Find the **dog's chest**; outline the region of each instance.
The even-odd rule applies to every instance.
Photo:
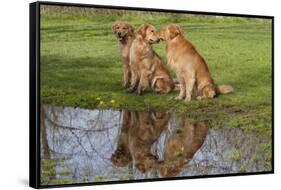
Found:
[[[127,43],[119,43],[120,55],[121,53],[122,58],[129,58],[130,50],[131,44],[132,46],[132,40],[129,39],[125,42]]]
[[[138,49],[140,58],[141,60],[146,59],[150,59],[150,61],[153,57],[153,51],[151,47],[147,46],[143,46],[143,47]]]
[[[168,54],[167,59],[168,61],[168,65],[172,68],[170,69],[176,70],[177,69],[176,65],[175,60],[172,56]]]
[[[128,45],[124,46],[126,45],[121,45],[120,47],[121,55],[123,58],[128,57],[130,49],[129,49]]]

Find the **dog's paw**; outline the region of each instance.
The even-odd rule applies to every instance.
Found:
[[[143,91],[142,90],[138,90],[136,93],[136,95],[141,96],[143,95]]]
[[[122,85],[123,88],[126,89],[130,87],[130,84],[126,82],[125,81]]]
[[[122,87],[124,89],[128,89],[130,87],[127,85],[123,84]]]
[[[191,97],[185,97],[184,101],[186,102],[190,102],[191,101]]]
[[[197,96],[196,99],[198,100],[202,100],[204,98],[201,96]]]
[[[177,100],[181,100],[185,98],[182,96],[177,96],[173,99]]]
[[[135,88],[131,87],[129,89],[128,87],[125,91],[128,93],[131,93],[135,91]]]
[[[191,98],[185,98],[184,101],[186,102],[190,102],[191,100]]]

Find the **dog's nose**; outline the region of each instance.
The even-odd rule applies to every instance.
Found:
[[[160,42],[160,38],[159,37],[156,41],[157,43]]]
[[[121,32],[116,33],[118,34],[119,37],[121,34]]]

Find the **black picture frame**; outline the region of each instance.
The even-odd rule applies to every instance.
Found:
[[[34,188],[45,188],[64,187],[85,186],[92,185],[113,184],[126,183],[145,182],[169,180],[177,180],[201,178],[225,177],[251,175],[268,174],[274,174],[274,16],[239,14],[228,13],[206,12],[179,10],[158,9],[152,8],[131,7],[111,6],[74,3],[48,2],[39,1],[29,4],[30,15],[29,19],[30,57],[30,68],[29,83],[30,87],[29,92],[29,124],[30,122],[29,131],[29,185]],[[175,177],[168,177],[156,179],[127,180],[100,182],[80,183],[61,185],[54,185],[42,186],[40,183],[40,5],[51,5],[62,6],[98,8],[115,9],[125,10],[148,11],[178,13],[184,13],[205,15],[226,16],[239,17],[268,19],[272,21],[272,50],[272,72],[271,70],[272,78],[272,149],[272,170],[263,172],[237,173],[201,176]]]

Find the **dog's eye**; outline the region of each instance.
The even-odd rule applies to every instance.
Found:
[[[119,27],[115,28],[118,29],[119,29]]]
[[[152,33],[154,33],[154,30],[151,30]]]
[[[123,31],[124,30],[127,28],[123,27]]]

